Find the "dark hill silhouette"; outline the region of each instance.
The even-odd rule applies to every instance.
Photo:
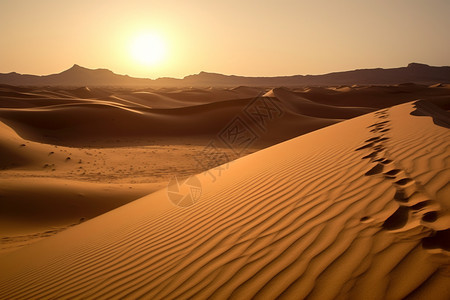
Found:
[[[273,87],[278,86],[320,86],[360,84],[365,85],[382,85],[406,83],[428,84],[441,83],[450,83],[450,67],[446,66],[440,67],[431,66],[424,64],[412,63],[405,67],[385,69],[380,68],[370,69],[362,69],[318,75],[303,75],[268,77],[250,77],[203,72],[187,76],[182,79],[168,78],[160,78],[155,80],[143,78],[134,78],[127,75],[120,75],[106,69],[88,69],[75,64],[69,69],[57,74],[40,76],[14,73],[0,74],[0,84],[6,84],[18,86],[121,86],[174,87],[207,87],[211,86],[222,87],[255,86]]]

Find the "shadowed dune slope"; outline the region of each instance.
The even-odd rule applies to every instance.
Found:
[[[315,117],[324,118],[347,119],[351,118],[367,113],[374,111],[375,109],[368,108],[364,107],[340,107],[317,103],[302,97],[286,89],[282,88],[276,88],[265,95],[270,96],[272,95],[281,101],[286,106],[290,108],[298,113]]]
[[[83,170],[83,162],[94,163],[86,151],[82,149],[66,149],[38,143],[25,140],[18,136],[14,130],[0,122],[0,244],[4,243],[4,239],[18,234],[27,234],[41,230],[48,230],[56,226],[61,226],[78,222],[80,218],[90,218],[129,202],[161,187],[151,183],[136,185],[130,191],[125,184],[113,184],[99,183],[97,179],[90,182],[74,180],[74,176],[70,176],[70,170]],[[93,166],[96,172],[106,173],[102,166]],[[60,178],[55,178],[56,174],[59,174]],[[0,251],[4,248],[0,245]]]
[[[179,208],[170,201],[166,190],[159,191],[37,243],[0,256],[0,299],[126,298],[169,299],[208,298],[221,299],[290,299],[294,298],[325,299],[347,298],[356,299],[449,299],[450,249],[448,243],[450,220],[449,210],[450,204],[448,147],[450,135],[448,129],[435,124],[430,116],[433,111],[446,115],[437,108],[427,109],[428,115],[411,115],[417,109],[412,102],[362,116],[330,126],[260,151],[232,162],[218,174],[214,169],[197,176],[202,188],[201,196],[193,206]],[[211,172],[216,172],[216,180],[212,182]]]
[[[448,85],[437,85],[429,86],[414,84],[400,84],[391,86],[355,86],[338,89],[329,89],[317,87],[310,88],[296,91],[296,94],[313,101],[329,105],[344,106],[363,106],[380,109],[419,99],[436,99],[444,97],[448,99],[450,95],[450,89]]]
[[[0,203],[0,237],[7,237],[23,235],[76,223],[81,219],[88,219],[102,214],[138,198],[152,190],[151,184],[141,185],[140,189],[135,185],[133,191],[128,191],[119,184],[105,184],[43,177],[45,178],[22,178],[18,180],[14,178],[0,179],[2,201]]]
[[[145,143],[153,139],[172,137],[200,136],[204,139],[210,140],[239,115],[243,115],[250,105],[260,116],[272,114],[263,104],[255,102],[259,95],[265,95],[265,101],[273,101],[282,111],[271,123],[268,127],[257,133],[260,146],[272,145],[311,131],[388,106],[419,99],[425,99],[445,109],[449,108],[450,90],[447,85],[424,86],[413,84],[404,84],[395,86],[366,86],[316,87],[292,89],[281,88],[269,89],[240,86],[236,88],[193,88],[179,89],[175,88],[155,89],[94,88],[85,87],[69,89],[65,88],[36,87],[20,88],[0,84],[0,119],[15,130],[21,137],[38,142],[68,146],[100,145],[106,141],[128,140],[140,144]],[[249,126],[258,131],[257,120],[245,120]]]
[[[123,102],[119,103],[110,101],[86,99],[75,100],[71,99],[65,103],[58,100],[53,105],[49,99],[45,106],[22,108],[0,108],[0,119],[7,124],[15,129],[20,136],[30,140],[61,145],[82,146],[89,142],[123,138],[146,139],[144,138],[187,136],[203,136],[207,139],[211,139],[230,123],[236,116],[242,115],[245,108],[253,99],[246,99],[226,100],[198,105],[173,108],[152,108]],[[263,132],[258,142],[268,145],[272,145],[285,140],[338,122],[338,118],[319,118],[305,114],[301,114],[279,103],[283,113],[273,121],[267,132]],[[249,120],[250,125],[255,126],[255,121]]]

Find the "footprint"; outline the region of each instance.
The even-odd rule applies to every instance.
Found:
[[[374,138],[370,138],[365,141],[366,142],[368,142],[379,141],[380,137],[372,137]]]
[[[427,207],[433,204],[433,201],[429,200],[425,200],[427,201],[423,201],[413,205],[411,207],[412,210],[418,211]]]
[[[390,170],[390,171],[385,173],[385,175],[392,176],[396,176],[403,170],[397,169],[392,169],[394,170]]]
[[[443,230],[434,232],[432,236],[422,239],[422,245],[424,249],[441,249],[446,251],[450,251],[450,229],[445,229],[447,230]]]
[[[409,210],[407,207],[401,206],[383,223],[382,227],[387,230],[394,230],[399,229],[403,227],[407,224],[409,215]]]
[[[377,127],[369,131],[375,134],[379,134],[387,131],[390,129],[383,127]]]
[[[377,151],[381,151],[385,149],[386,148],[381,145],[376,145],[372,148]]]
[[[367,128],[377,127],[378,126],[383,125],[389,122],[390,121],[380,121],[382,122],[378,122],[368,126]]]
[[[395,184],[399,185],[400,186],[406,186],[410,184],[413,184],[415,181],[412,179],[407,177],[402,179],[401,179],[395,182]],[[392,162],[391,160],[390,162]],[[384,163],[383,161],[382,163]]]
[[[409,198],[406,194],[404,190],[398,188],[394,196],[394,200],[404,203],[408,202],[408,198]]]
[[[385,160],[381,161],[382,164],[387,165],[392,163],[394,161],[389,159],[383,159]]]
[[[387,172],[392,170],[396,167],[393,161],[389,159],[385,159],[379,162],[384,166],[384,171]]]
[[[378,154],[380,151],[373,151],[373,152],[363,157],[362,158],[362,159],[375,158]]]
[[[397,190],[394,196],[394,200],[396,200],[399,202],[405,203],[410,201],[410,199],[412,196],[416,191],[416,186],[413,184],[411,184],[407,186],[397,186]]]
[[[365,176],[369,176],[381,173],[382,172],[384,167],[383,165],[378,163],[379,164],[377,164],[371,169],[365,173]]]
[[[374,145],[373,141],[372,143],[367,144],[360,147],[354,150],[357,151],[369,148],[373,146]]]
[[[403,202],[409,198],[417,189],[415,185],[415,181],[413,179],[409,178],[404,178],[394,182],[397,188],[397,192],[395,196],[394,195],[394,199]]]
[[[375,129],[382,130],[380,129],[385,129],[388,124],[379,124],[381,125],[377,125],[373,128]]]
[[[416,190],[408,199],[408,206],[413,206],[422,202],[430,201],[429,205],[430,203],[431,205],[431,200],[425,195],[424,194],[417,191]]]
[[[426,222],[431,223],[436,221],[438,217],[438,212],[436,211],[432,211],[425,213],[422,217],[422,221]]]
[[[373,221],[374,219],[368,216],[365,216],[361,218],[360,221],[362,223],[369,223]]]
[[[393,169],[389,171],[384,173],[385,177],[389,179],[394,179],[399,176],[402,175],[404,175],[404,172],[402,170],[398,169]]]

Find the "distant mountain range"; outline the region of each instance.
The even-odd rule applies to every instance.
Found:
[[[127,75],[120,75],[106,69],[88,69],[75,64],[69,69],[60,73],[42,76],[13,73],[0,73],[0,84],[4,84],[20,86],[90,86],[145,87],[211,87],[262,86],[267,87],[284,86],[288,87],[297,86],[317,86],[350,85],[356,84],[363,85],[381,85],[407,83],[429,84],[438,83],[450,83],[450,66],[439,67],[416,63],[411,63],[406,67],[384,69],[380,68],[370,69],[362,69],[318,75],[301,75],[270,77],[248,77],[204,72],[187,76],[182,79],[168,78],[151,79],[143,78],[134,78]]]

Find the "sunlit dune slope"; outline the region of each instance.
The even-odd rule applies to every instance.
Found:
[[[0,256],[0,299],[47,298],[111,298],[185,299],[189,298],[242,299],[290,299],[294,298],[325,299],[347,298],[356,299],[448,299],[450,295],[449,283],[450,261],[449,230],[450,224],[449,151],[448,113],[428,103],[419,102],[405,104],[371,113],[321,129],[241,158],[220,169],[197,175],[201,188],[201,195],[193,205],[184,208],[174,205],[166,190],[161,190],[33,245]]]
[[[0,122],[0,168],[3,169],[14,167],[18,167],[26,165],[30,167],[38,168],[42,167],[41,163],[49,156],[49,148],[47,145],[43,145],[36,143],[30,143],[23,139],[11,128]],[[65,159],[60,154],[56,154],[56,158]]]

